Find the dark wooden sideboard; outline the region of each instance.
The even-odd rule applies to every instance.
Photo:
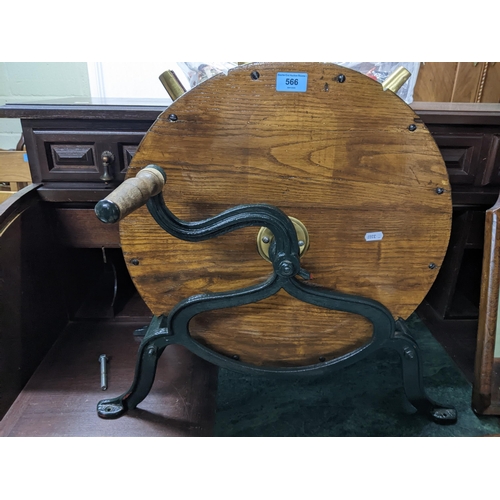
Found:
[[[470,381],[472,381],[478,322],[484,231],[485,211],[495,204],[500,188],[500,104],[448,103],[428,103],[416,102],[412,106],[432,133],[446,163],[452,188],[453,216],[451,237],[447,253],[441,269],[433,286],[417,311],[420,317],[456,362]]]
[[[0,246],[1,277],[0,344],[0,418],[4,415],[68,322],[100,319],[135,324],[148,321],[151,314],[138,295],[127,273],[121,253],[117,226],[105,226],[94,216],[93,207],[123,180],[128,166],[142,138],[161,112],[167,108],[168,102],[132,102],[123,100],[118,102],[10,104],[0,107],[0,118],[17,118],[21,120],[34,185],[23,189],[0,207],[0,239],[8,230],[15,243]],[[418,312],[437,338],[450,350],[461,342],[473,360],[478,314],[485,211],[496,202],[500,189],[500,104],[414,103],[413,107],[434,136],[447,166],[452,187],[453,219],[450,246],[437,279]],[[102,155],[109,157],[113,157],[108,173],[113,178],[106,182],[101,178],[105,172]]]
[[[98,356],[105,352],[109,357],[109,391],[125,392],[132,380],[139,338],[133,333],[150,322],[151,313],[137,293],[127,273],[120,248],[118,226],[106,226],[96,219],[93,209],[96,203],[123,181],[128,164],[145,133],[171,101],[163,101],[74,104],[62,101],[38,105],[7,105],[0,108],[0,118],[21,118],[33,184],[7,199],[0,208],[0,436],[189,436],[210,435],[215,411],[216,368],[179,346],[169,352],[160,367],[151,397],[135,417],[111,423],[96,416],[95,405],[108,394],[101,392]],[[108,168],[110,179],[106,182],[101,179],[105,171],[102,154],[113,159]]]

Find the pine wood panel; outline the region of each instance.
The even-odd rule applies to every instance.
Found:
[[[414,101],[451,102],[452,93],[453,91],[458,63],[456,62],[426,62],[420,64],[418,76],[413,95]]]
[[[11,191],[5,191],[1,190],[0,193],[0,203],[1,203],[6,200],[15,193]]]
[[[0,182],[14,182],[31,183],[31,176],[28,162],[24,160],[24,155],[27,153],[14,151],[0,151]]]
[[[24,187],[31,183],[31,176],[28,162],[24,160],[25,153],[21,151],[0,151],[0,183],[9,183],[8,187],[0,186],[0,204],[4,201]]]
[[[481,102],[500,103],[500,62],[489,62],[488,66],[483,89],[481,97]]]
[[[444,257],[450,233],[451,211],[450,187],[444,163],[433,138],[410,107],[389,91],[384,93],[378,83],[358,73],[330,64],[300,63],[268,63],[243,66],[203,83],[173,103],[157,120],[140,145],[130,167],[128,178],[152,162],[164,168],[168,177],[163,193],[170,209],[181,219],[196,220],[211,216],[240,203],[272,203],[303,222],[309,231],[312,246],[302,260],[302,266],[314,275],[312,283],[344,292],[370,297],[383,303],[395,316],[408,317],[420,303],[433,282]],[[256,237],[259,228],[248,228],[202,243],[183,242],[163,233],[143,207],[122,221],[120,228],[122,248],[134,283],[154,314],[165,314],[179,301],[193,294],[229,290],[258,283],[268,277],[272,267],[257,254]],[[322,310],[297,301],[283,292],[272,299],[245,308],[203,315],[191,321],[192,336],[222,352],[237,351],[241,359],[268,364],[306,364],[326,353],[332,357],[368,340],[373,330],[365,318]],[[308,72],[308,92],[276,92],[276,72]],[[382,241],[365,241],[365,233],[383,231]],[[258,69],[261,78],[253,80],[249,74]],[[340,72],[347,76],[343,84],[336,80]],[[296,334],[306,336],[308,341],[298,341]],[[177,121],[169,121],[169,114],[177,114]],[[418,127],[413,133],[407,128],[414,123]],[[139,265],[129,265],[131,259],[139,259]],[[444,194],[436,195],[436,188],[444,188]],[[240,335],[242,326],[247,332],[245,339]]]
[[[468,62],[435,62],[433,63],[424,63],[420,65],[418,77],[413,96],[414,101],[428,101],[437,102],[496,103],[500,102],[500,69],[497,62],[482,62],[478,63]]]
[[[456,77],[451,102],[476,102],[482,74],[483,74],[484,63],[475,64],[470,62],[460,62],[458,64]]]

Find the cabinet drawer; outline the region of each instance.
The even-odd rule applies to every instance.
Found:
[[[484,172],[481,185],[485,186],[486,185],[500,185],[500,134],[494,134],[491,138],[491,142],[487,156],[486,161]]]
[[[136,132],[92,131],[62,131],[34,130],[35,143],[39,160],[41,182],[63,181],[86,182],[95,182],[104,183],[100,178],[104,173],[103,161],[101,157],[104,152],[111,152],[115,158],[109,167],[109,172],[113,178],[112,182],[120,182],[124,180],[125,173],[136,150],[144,134]]]
[[[481,150],[485,136],[484,134],[443,135],[440,134],[432,134],[439,148],[445,162],[449,176],[451,185],[474,185],[476,182],[476,177],[480,170]]]

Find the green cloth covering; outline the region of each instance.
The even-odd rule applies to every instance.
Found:
[[[424,382],[428,395],[439,403],[454,406],[458,413],[458,422],[454,425],[443,426],[433,423],[424,415],[416,414],[404,395],[400,357],[394,350],[381,349],[353,365],[335,370],[325,376],[304,377],[256,376],[245,375],[220,368],[217,398],[217,409],[214,436],[394,436],[398,437],[421,436],[480,436],[500,433],[500,417],[478,416],[471,409],[472,387],[440,345],[417,316],[413,315],[407,322],[410,332],[419,344],[424,364]]]

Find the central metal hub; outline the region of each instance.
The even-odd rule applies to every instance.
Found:
[[[261,227],[257,236],[257,248],[262,258],[271,263],[269,256],[269,249],[274,236],[270,229],[266,227]],[[296,231],[298,244],[299,244],[299,256],[302,257],[309,248],[310,241],[308,232],[304,224],[299,220],[293,217],[289,217],[293,224]]]

